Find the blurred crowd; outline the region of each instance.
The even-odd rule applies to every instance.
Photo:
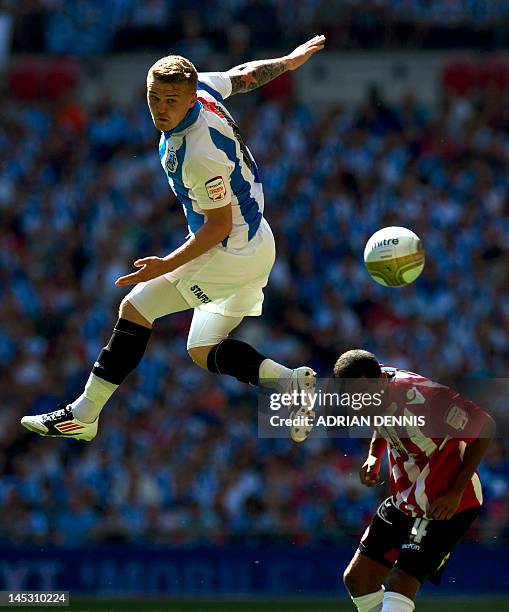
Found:
[[[190,2],[175,0],[108,0],[108,11],[101,0],[31,0],[1,0],[0,7],[13,16],[15,51],[44,51],[55,54],[70,54],[84,56],[142,48],[173,49],[201,64],[212,51],[228,52],[230,57],[241,56],[258,50],[281,49],[319,33],[327,34],[329,48],[348,49],[371,48],[455,48],[469,46],[488,48],[504,46],[509,41],[509,0],[361,0],[194,0]]]
[[[69,98],[57,102],[2,102],[0,117],[0,304],[0,423],[0,510],[5,518],[0,527],[1,542],[77,545],[91,542],[176,544],[215,543],[351,543],[358,537],[386,487],[362,488],[356,476],[366,448],[362,440],[316,439],[296,447],[286,440],[257,439],[255,392],[237,382],[201,371],[188,357],[184,346],[191,314],[182,313],[157,321],[146,357],[103,411],[98,438],[90,444],[39,438],[20,429],[20,415],[49,411],[79,394],[99,350],[109,337],[124,290],[113,284],[140,256],[165,254],[182,242],[186,233],[182,211],[165,182],[157,151],[157,138],[142,93],[126,107],[112,106],[107,99],[90,109]],[[268,286],[263,317],[246,319],[236,336],[252,342],[258,350],[293,367],[307,362],[325,377],[340,351],[357,346],[373,350],[385,364],[411,369],[438,378],[455,376],[504,377],[509,359],[509,107],[505,91],[448,95],[438,112],[422,106],[410,93],[393,108],[374,89],[357,109],[334,108],[320,118],[295,101],[266,101],[248,108],[240,96],[232,100],[235,115],[261,170],[265,188],[266,214],[276,234],[278,257]],[[428,260],[420,281],[404,289],[385,289],[372,281],[362,266],[363,244],[373,232],[386,225],[408,226],[422,236]],[[485,495],[484,514],[469,537],[490,545],[509,544],[509,461],[505,442],[495,441],[481,469]]]

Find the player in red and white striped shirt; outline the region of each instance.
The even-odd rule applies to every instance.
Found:
[[[398,417],[388,426],[380,426],[374,430],[368,456],[360,471],[361,481],[367,486],[374,486],[379,480],[381,459],[386,448],[388,452],[392,495],[381,504],[361,540],[359,547],[344,574],[344,582],[359,612],[411,612],[415,609],[414,599],[425,578],[439,585],[440,575],[457,543],[477,516],[482,502],[481,484],[476,470],[488,446],[494,430],[494,422],[486,412],[451,389],[417,374],[381,366],[373,354],[362,350],[352,350],[341,355],[334,367],[334,378],[350,379],[348,384],[360,387],[374,383],[364,379],[376,379],[377,389],[383,393],[383,401],[376,414],[386,417]]]

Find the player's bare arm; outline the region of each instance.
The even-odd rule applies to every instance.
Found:
[[[232,85],[232,95],[238,93],[246,93],[266,84],[279,76],[289,70],[294,70],[302,66],[312,55],[324,48],[325,42],[325,36],[318,35],[299,46],[286,56],[280,58],[248,62],[230,69],[226,74],[230,77]]]
[[[378,431],[374,430],[370,445],[368,456],[361,468],[359,474],[362,484],[369,487],[375,486],[379,480],[381,463],[381,459],[386,448],[386,440],[378,435]]]
[[[467,444],[465,450],[461,467],[453,481],[448,491],[443,495],[434,500],[430,508],[430,514],[431,518],[439,520],[448,520],[453,516],[458,508],[467,485],[470,481],[485,454],[488,447],[494,434],[495,428],[495,424],[492,418],[486,414],[483,428],[479,436],[474,442]]]
[[[232,228],[232,213],[231,204],[219,208],[206,211],[207,221],[196,233],[179,248],[163,258],[152,256],[139,259],[134,262],[134,266],[140,268],[137,272],[126,275],[116,280],[116,285],[129,285],[150,280],[172,271],[198,257],[217,245],[228,236]]]

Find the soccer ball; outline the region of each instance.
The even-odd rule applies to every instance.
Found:
[[[402,227],[386,227],[376,232],[369,238],[364,251],[364,260],[366,268],[373,279],[380,284],[389,287],[398,287],[406,285],[416,280],[422,272],[425,262],[425,255],[422,243],[418,236],[410,230]]]

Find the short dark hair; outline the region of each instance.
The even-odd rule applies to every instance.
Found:
[[[339,357],[334,366],[333,373],[334,378],[344,378],[351,379],[363,377],[368,378],[379,378],[381,375],[381,367],[375,355],[365,350],[359,349],[353,349],[344,353]]]

